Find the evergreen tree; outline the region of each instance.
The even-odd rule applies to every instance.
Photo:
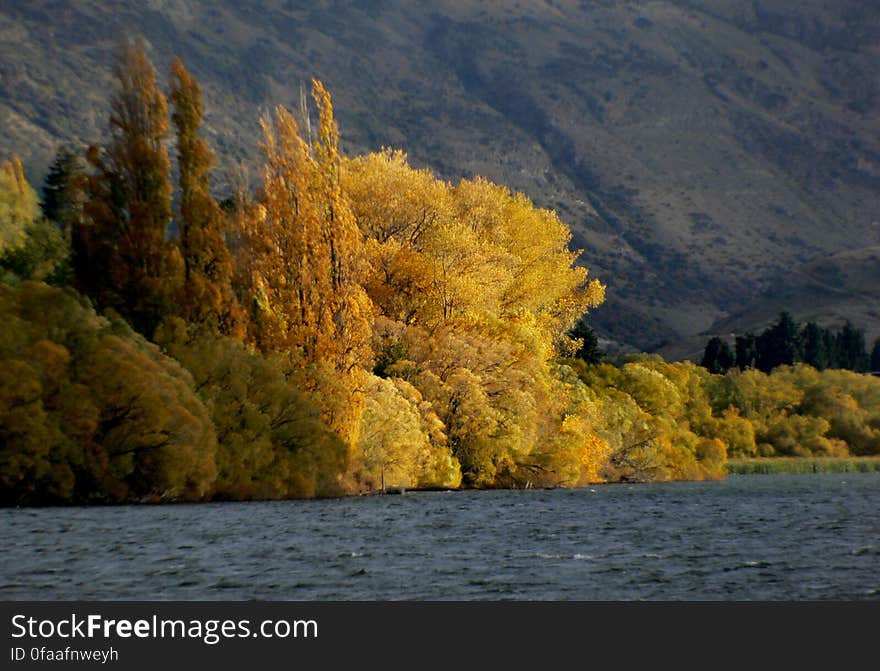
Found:
[[[171,218],[172,191],[169,159],[163,142],[169,126],[166,99],[156,84],[156,74],[140,41],[125,41],[115,71],[117,86],[111,100],[110,143],[103,151],[96,146],[89,148],[88,160],[93,170],[87,181],[87,198],[83,222],[75,227],[73,234],[74,267],[78,286],[103,308],[113,308],[129,320],[136,329],[149,337],[163,317],[168,314],[179,299],[178,293],[182,277],[180,256],[175,244],[165,238]]]
[[[788,312],[782,312],[777,323],[763,332],[757,339],[757,367],[765,373],[780,365],[792,365],[802,359],[800,332],[797,324]]]
[[[734,364],[736,360],[732,351],[727,343],[718,336],[711,338],[707,343],[702,360],[700,365],[707,369],[710,373],[717,374],[725,374]]]
[[[829,348],[829,342],[831,342],[830,333],[823,329],[813,322],[809,322],[804,327],[801,333],[801,337],[803,350],[803,361],[820,371],[830,366],[833,355],[833,348]]]
[[[44,217],[61,229],[68,238],[82,216],[83,182],[83,168],[80,157],[75,154],[66,146],[62,146],[57,152],[44,181],[41,206]]]
[[[870,363],[870,372],[876,372],[880,371],[880,338],[877,338],[874,342],[871,354]]]
[[[756,367],[757,357],[757,346],[756,337],[751,333],[747,333],[741,336],[736,336],[735,343],[735,354],[736,366],[741,370],[752,368]]]
[[[838,364],[842,368],[858,372],[863,372],[867,370],[870,359],[865,347],[864,333],[848,320],[836,337],[837,346]]]
[[[839,361],[840,361],[836,336],[830,329],[822,329],[822,335],[823,345],[828,358],[827,368],[841,368]]]
[[[593,330],[582,317],[569,332],[569,337],[583,342],[575,353],[574,357],[580,359],[589,364],[597,364],[601,362],[604,356],[604,353],[599,346],[598,339],[594,330]]]

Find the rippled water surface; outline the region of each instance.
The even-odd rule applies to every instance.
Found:
[[[880,599],[880,473],[731,476],[723,482],[600,486],[577,490],[439,492],[315,501],[77,508],[0,509],[0,599],[299,600],[478,600],[495,599],[560,600],[753,600]]]

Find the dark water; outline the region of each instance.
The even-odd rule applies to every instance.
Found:
[[[731,476],[724,482],[600,486],[581,490],[450,492],[293,502],[90,508],[0,509],[0,599],[299,600],[480,600],[493,599],[558,600],[848,600],[880,600],[880,473]]]

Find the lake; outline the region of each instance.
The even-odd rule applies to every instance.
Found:
[[[179,505],[0,509],[0,533],[3,539],[0,584],[1,600],[868,600],[880,600],[880,473],[792,475],[734,475],[721,482],[603,485],[573,490],[424,492],[327,500]]]

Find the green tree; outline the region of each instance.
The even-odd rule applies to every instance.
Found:
[[[74,227],[82,219],[84,172],[80,157],[72,152],[67,146],[62,146],[57,152],[44,181],[41,205],[43,216],[62,230],[65,236],[69,238]]]
[[[574,357],[582,360],[589,364],[597,364],[602,361],[604,354],[599,345],[597,335],[582,317],[569,332],[569,337],[573,340],[579,341],[580,344],[574,354]]]
[[[847,320],[843,327],[836,337],[836,343],[837,363],[839,367],[857,372],[862,372],[866,371],[870,362],[870,357],[866,351],[864,333]]]
[[[50,284],[59,285],[68,284],[71,278],[70,257],[70,245],[60,229],[53,223],[40,216],[26,227],[24,242],[19,247],[8,250],[0,258],[0,266],[11,273],[20,280],[31,279],[44,281]]]
[[[700,365],[707,369],[710,373],[717,374],[724,374],[735,364],[735,357],[728,344],[719,337],[715,336],[710,339],[707,344]]]
[[[741,370],[745,370],[756,366],[757,358],[757,346],[756,337],[750,332],[740,336],[736,336],[735,343],[735,352],[736,366]]]
[[[876,372],[880,371],[880,338],[875,339],[871,353],[870,362],[870,368],[871,372]]]
[[[320,407],[313,396],[304,390],[304,373],[288,355],[277,353],[263,354],[250,349],[234,338],[219,336],[192,324],[187,325],[178,317],[164,321],[156,333],[157,342],[192,374],[199,397],[210,410],[218,440],[216,460],[218,472],[214,491],[216,497],[232,500],[294,498],[341,494],[338,478],[345,469],[346,450],[339,438],[333,435],[322,420]]]
[[[0,504],[78,503],[199,499],[208,495],[216,476],[214,431],[207,410],[194,393],[192,377],[178,364],[136,334],[116,316],[100,317],[74,292],[27,281],[18,287],[0,286],[0,401]]]
[[[813,322],[808,322],[804,327],[801,333],[801,337],[803,348],[803,361],[818,370],[823,370],[828,367],[832,359],[833,352],[829,350],[829,334],[823,329]]]
[[[801,359],[801,349],[800,330],[797,324],[788,312],[782,312],[777,323],[763,332],[757,339],[756,345],[757,353],[757,367],[765,373],[780,365],[792,365]]]

